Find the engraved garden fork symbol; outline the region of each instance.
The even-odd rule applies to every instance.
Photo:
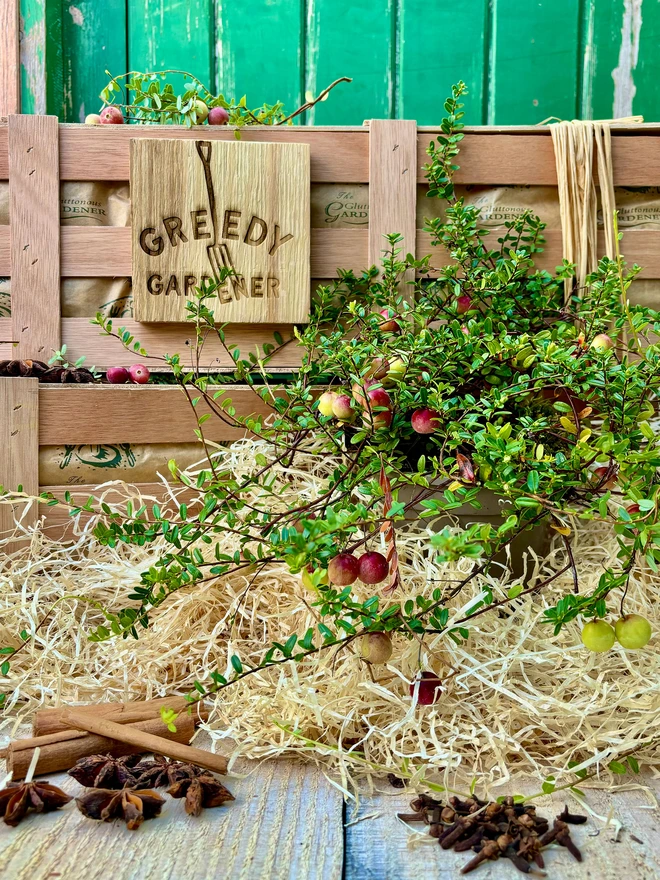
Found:
[[[221,268],[229,269],[236,273],[234,264],[226,242],[218,242],[217,210],[210,162],[212,151],[212,143],[205,141],[196,141],[196,148],[203,166],[213,231],[212,243],[207,246],[207,253],[214,279],[219,282]]]

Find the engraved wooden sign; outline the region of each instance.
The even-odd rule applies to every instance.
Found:
[[[308,320],[310,304],[310,176],[308,144],[241,142],[136,138],[131,140],[130,177],[132,208],[132,264],[135,319],[142,322],[181,322],[186,320],[186,303],[203,278],[219,280],[223,266],[233,272],[215,291],[214,310],[217,322],[248,323],[301,323]]]

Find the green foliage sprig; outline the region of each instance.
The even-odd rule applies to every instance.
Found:
[[[342,82],[352,82],[349,77],[340,77],[320,92],[318,96],[308,93],[305,102],[291,113],[287,113],[282,102],[262,105],[249,109],[246,94],[237,101],[222,94],[214,95],[201,80],[186,71],[170,69],[144,73],[135,71],[115,76],[106,71],[110,79],[99,95],[106,105],[112,104],[121,108],[128,121],[140,123],[183,124],[189,127],[204,122],[209,109],[222,106],[229,114],[228,124],[239,130],[246,125],[273,125],[292,124],[293,120],[320,101],[325,101],[332,89]]]
[[[337,281],[319,289],[308,324],[294,331],[302,356],[299,372],[284,386],[271,372],[272,359],[289,342],[276,335],[273,344],[243,355],[215,322],[212,305],[223,276],[199,289],[187,308],[196,338],[186,359],[177,354],[163,358],[189,401],[209,463],[193,480],[170,462],[173,478],[200,491],[204,499],[200,511],[127,505],[124,514],[90,499],[83,509],[104,514],[94,533],[104,545],[166,543],[167,549],[126,598],[128,604],[90,635],[95,640],[134,635],[149,624],[151,613],[179,589],[239,572],[255,578],[264,567],[279,563],[305,575],[317,592],[318,625],[266,647],[259,662],[249,666],[234,653],[225,670],[209,671],[207,684],[197,681],[195,698],[225,687],[260,670],[347,645],[374,631],[423,640],[430,633],[445,633],[459,643],[470,637],[471,622],[481,614],[516,605],[570,572],[573,588],[544,614],[555,632],[578,616],[604,616],[615,590],[623,607],[629,575],[642,559],[656,572],[660,561],[660,448],[651,424],[660,377],[660,314],[628,303],[628,289],[639,268],[627,269],[621,256],[603,260],[566,305],[563,290],[574,269],[565,261],[554,273],[537,270],[533,258],[543,248],[543,223],[528,212],[509,223],[493,245],[478,224],[478,210],[457,197],[453,185],[462,127],[462,83],[447,102],[441,135],[428,147],[430,194],[446,201],[445,215],[426,224],[443,263],[448,249],[452,262],[431,270],[431,258],[415,259],[402,253],[400,235],[388,235],[381,270],[339,271]],[[326,568],[338,550],[358,551],[385,531],[390,560],[397,558],[396,531],[406,521],[432,519],[468,504],[478,511],[484,489],[492,493],[507,512],[500,525],[477,523],[460,532],[445,527],[429,538],[429,550],[439,562],[471,559],[473,568],[459,581],[446,580],[403,602],[397,601],[397,579],[365,599],[326,583]],[[451,617],[451,601],[484,572],[518,535],[543,523],[559,533],[567,549],[564,567],[535,584],[506,584],[498,591],[485,589],[459,620]],[[617,537],[619,552],[592,592],[582,589],[570,544],[575,520],[606,522]],[[258,453],[253,471],[240,478],[226,470],[205,443],[204,424],[213,417],[268,441],[271,454]],[[334,466],[324,493],[314,501],[288,502],[281,473],[302,455],[333,455]],[[223,386],[240,380],[272,411],[269,419],[238,414]],[[318,411],[319,392],[329,389],[354,396],[355,421],[343,423]],[[387,383],[392,423],[377,419],[383,408],[358,405],[366,384],[376,389]],[[215,375],[203,366],[207,340],[218,340],[234,369]],[[130,333],[99,314],[95,323],[130,349],[147,354]],[[410,415],[424,407],[433,410],[436,430],[427,436],[415,433]],[[223,551],[221,536],[235,535],[236,551]],[[396,333],[387,328],[381,309],[396,323]]]

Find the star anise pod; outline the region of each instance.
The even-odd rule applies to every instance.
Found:
[[[75,383],[82,384],[93,383],[97,381],[93,373],[89,370],[83,367],[65,367],[60,365],[52,367],[40,377],[40,380],[47,383]]]
[[[136,779],[136,787],[158,788],[167,785],[172,785],[184,779],[190,779],[207,773],[200,767],[193,764],[170,760],[160,755],[155,755],[153,759],[144,759],[133,768],[132,772]]]
[[[219,806],[228,801],[234,800],[234,796],[211,774],[205,773],[203,775],[190,778],[183,779],[174,784],[167,792],[174,798],[185,798],[185,811],[190,815],[199,816],[203,808],[209,808]]]
[[[45,363],[41,361],[29,359],[23,360],[13,359],[15,360],[4,360],[0,361],[0,377],[40,377],[49,371],[49,366]]]
[[[136,830],[145,820],[157,817],[160,813],[165,800],[154,791],[148,790],[124,788],[120,791],[101,789],[91,789],[75,800],[81,813],[91,819],[109,822],[117,818],[123,818],[129,830]]]
[[[56,786],[44,781],[25,783],[9,783],[4,789],[0,790],[0,811],[7,825],[16,826],[26,815],[31,809],[38,813],[56,810],[70,802],[73,798]]]
[[[93,755],[79,759],[73,767],[67,773],[84,786],[90,788],[119,789],[126,787],[142,787],[136,784],[136,776],[133,769],[140,761],[140,755],[130,755],[116,758],[109,754],[104,755]]]

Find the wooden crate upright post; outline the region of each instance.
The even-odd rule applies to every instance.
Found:
[[[57,116],[11,115],[8,126],[11,251],[11,285],[12,339],[17,341],[13,356],[22,359],[30,358],[47,361],[60,346],[60,239],[59,216],[59,132]]]
[[[39,447],[39,384],[37,379],[27,378],[1,378],[0,383],[0,484],[8,491],[15,491],[22,485],[22,491],[34,495],[39,491],[38,467]],[[14,513],[21,518],[22,511],[19,506],[14,512],[9,505],[0,504],[0,538],[13,529]],[[36,502],[22,520],[24,524],[32,524],[39,514]]]
[[[19,0],[0,0],[0,116],[20,113],[20,95],[19,24],[20,17]]]
[[[384,234],[399,233],[404,237],[401,243],[402,255],[409,253],[415,255],[416,237],[417,151],[417,126],[415,121],[405,120],[384,120],[372,119],[369,123],[370,140],[369,147],[369,237],[368,256],[370,265],[379,265],[382,259],[382,252],[387,246]],[[407,271],[401,291],[409,301],[413,299],[413,290],[406,282],[414,281],[414,271]]]

